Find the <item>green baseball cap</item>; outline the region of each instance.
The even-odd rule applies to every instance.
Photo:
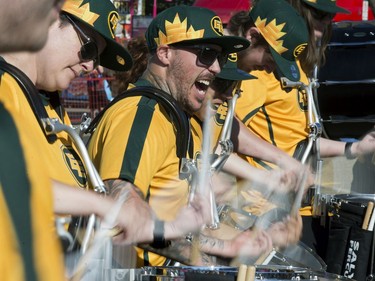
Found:
[[[305,21],[291,5],[284,0],[261,0],[251,9],[249,14],[257,28],[269,45],[271,53],[276,63],[276,70],[280,77],[285,77],[292,81],[300,81],[300,74],[299,69],[296,63],[296,59],[302,52],[306,48],[309,36],[308,30]]]
[[[340,13],[350,14],[351,12],[339,6],[337,6],[336,0],[303,0],[303,2],[317,10],[333,14]]]
[[[232,53],[245,49],[249,46],[249,42],[245,38],[234,36],[224,36],[223,31],[224,31],[222,21],[214,12],[206,8],[193,6],[179,5],[167,9],[157,15],[150,24],[146,32],[146,39],[149,50],[156,50],[159,45],[168,45],[182,42],[188,44],[193,44],[206,43],[215,44],[222,47],[224,53]]]
[[[237,53],[232,53],[228,55],[228,60],[222,69],[220,73],[216,75],[216,77],[227,80],[239,81],[244,80],[256,79],[258,78],[238,68],[237,67],[237,63],[238,59],[237,57]]]
[[[104,38],[106,42],[106,47],[100,55],[99,57],[101,66],[118,71],[126,71],[130,69],[133,63],[131,56],[125,48],[125,47],[115,41],[115,32],[117,24],[119,21],[119,15],[115,7],[110,0],[66,0],[62,8],[62,11],[67,13],[72,16],[87,27],[92,28]]]

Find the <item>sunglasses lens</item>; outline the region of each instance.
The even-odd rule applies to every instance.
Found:
[[[221,68],[225,65],[228,59],[228,55],[226,54],[221,54],[220,56],[219,54],[218,61]]]
[[[224,92],[228,91],[228,90],[234,83],[234,81],[230,80],[223,79],[216,77],[212,84],[213,88],[219,90],[220,92]]]
[[[81,52],[80,50],[81,55],[81,59],[85,61],[88,61],[96,59],[98,57],[98,53],[96,44],[92,41],[89,41],[81,46]]]
[[[202,49],[198,57],[199,60],[202,64],[207,65],[212,65],[217,57],[218,57],[218,53],[216,50],[209,48],[206,47]]]

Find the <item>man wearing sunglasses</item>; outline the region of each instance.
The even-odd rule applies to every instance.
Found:
[[[126,189],[134,202],[147,200],[157,216],[152,250],[165,255],[162,256],[138,249],[139,266],[146,265],[163,265],[168,261],[165,256],[190,264],[190,254],[191,245],[187,240],[181,241],[174,240],[170,246],[164,239],[164,222],[175,218],[175,213],[183,206],[187,205],[189,189],[188,182],[179,175],[180,159],[177,155],[179,132],[170,112],[153,97],[141,95],[125,98],[112,105],[104,114],[91,138],[89,145],[89,152],[102,178],[114,194]],[[150,54],[148,66],[141,78],[135,84],[135,88],[149,87],[161,90],[183,115],[184,122],[189,122],[188,118],[201,108],[208,88],[226,61],[228,54],[242,50],[249,46],[247,41],[235,36],[223,36],[223,26],[220,18],[210,10],[198,7],[176,6],[164,11],[153,19],[146,32],[147,43]],[[188,147],[192,147],[189,129],[186,138],[189,143]],[[185,152],[184,158],[192,159],[193,155]]]

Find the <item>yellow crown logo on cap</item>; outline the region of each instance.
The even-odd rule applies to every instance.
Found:
[[[282,32],[282,30],[286,23],[282,23],[278,25],[276,24],[276,20],[274,19],[267,24],[266,25],[267,18],[263,19],[263,20],[258,16],[257,20],[255,22],[256,27],[257,27],[265,39],[269,44],[277,53],[281,54],[289,50],[283,46],[283,40],[279,39],[286,34],[286,32]]]
[[[307,2],[316,3],[317,3],[317,0],[306,0]]]
[[[237,62],[238,59],[237,54],[238,53],[230,53],[228,56],[228,60],[232,62]]]
[[[158,47],[159,46],[165,44],[170,44],[175,43],[186,40],[197,39],[204,37],[204,29],[199,30],[195,30],[193,26],[187,29],[187,18],[182,23],[177,12],[173,22],[165,21],[165,25],[166,35],[159,29],[158,37],[154,39]]]
[[[90,5],[91,4],[87,3],[81,6],[84,0],[72,0],[70,1],[66,1],[62,9],[62,10],[67,12],[81,19],[87,23],[93,26],[95,21],[99,18],[99,15],[90,11]]]

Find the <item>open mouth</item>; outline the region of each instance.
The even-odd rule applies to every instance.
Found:
[[[198,90],[206,92],[208,88],[210,85],[211,81],[206,79],[200,79],[195,82],[195,85]]]

